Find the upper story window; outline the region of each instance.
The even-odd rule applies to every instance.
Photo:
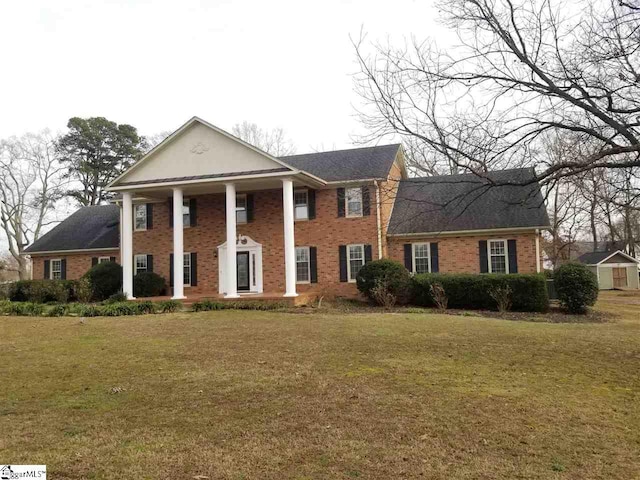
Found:
[[[183,227],[189,227],[191,224],[190,203],[189,199],[183,199],[182,213],[183,215]]]
[[[236,194],[236,223],[243,224],[247,223],[248,219],[247,212],[247,194]]]
[[[98,263],[107,263],[111,261],[111,258],[107,256],[105,257],[99,257],[98,259]]]
[[[488,240],[488,254],[489,260],[488,264],[489,268],[489,273],[508,273],[508,257],[507,240]]]
[[[140,255],[135,255],[134,259],[135,261],[135,273],[136,275],[140,273],[147,272],[148,268],[148,258],[146,254],[138,254]]]
[[[310,273],[310,251],[309,247],[296,247],[296,279],[297,283],[309,283],[311,278]]]
[[[309,211],[308,190],[294,190],[294,204],[295,220],[309,220]]]
[[[53,280],[58,280],[62,278],[62,260],[60,259],[55,259],[50,261],[50,278]]]
[[[138,204],[134,206],[134,229],[138,231],[147,230],[147,204]]]
[[[355,282],[357,275],[359,271],[365,263],[364,245],[361,244],[357,245],[347,245],[347,258],[348,280],[350,282]]]
[[[428,273],[431,271],[430,264],[430,243],[415,243],[412,245],[413,251],[413,259],[414,273]]]
[[[358,217],[363,216],[362,187],[355,187],[351,188],[345,188],[345,194],[346,216],[349,217]]]

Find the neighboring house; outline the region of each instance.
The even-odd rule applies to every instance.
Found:
[[[618,288],[631,288],[636,289],[640,288],[639,283],[638,267],[639,261],[619,250],[615,251],[597,252],[586,253],[578,258],[578,262],[585,264],[591,271],[597,275],[598,279],[599,288],[603,290]]]
[[[486,178],[473,175],[461,175],[415,179],[407,178],[402,147],[396,144],[276,158],[198,118],[193,118],[121,175],[108,188],[119,195],[117,205],[81,209],[27,249],[34,263],[34,278],[78,278],[92,263],[122,258],[124,291],[131,294],[134,274],[152,270],[169,280],[174,298],[202,295],[277,294],[291,297],[310,291],[328,295],[356,295],[355,279],[360,268],[368,261],[386,256],[403,262],[411,272],[530,273],[540,272],[540,230],[550,225],[538,184],[494,186],[494,182],[521,183],[533,177],[531,168],[487,173]],[[121,239],[117,240],[117,224],[121,216]]]

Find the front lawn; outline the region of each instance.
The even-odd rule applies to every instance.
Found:
[[[88,319],[84,325],[76,318],[0,317],[0,462],[46,464],[51,478],[187,478],[217,479],[450,478],[628,479],[640,477],[640,297],[606,293],[597,308],[620,315],[609,323],[559,324],[419,313],[302,314],[273,312],[228,311]]]

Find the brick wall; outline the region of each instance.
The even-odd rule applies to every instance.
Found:
[[[463,236],[432,238],[427,237],[406,239],[390,238],[389,243],[389,257],[404,263],[404,243],[438,242],[439,268],[439,273],[480,273],[479,248],[479,241],[493,239],[516,239],[518,266],[518,273],[536,273],[536,263],[535,232],[528,233],[508,234]]]
[[[36,255],[32,255],[32,269],[33,279],[44,279],[44,261],[54,259],[66,259],[66,278],[70,280],[79,278],[92,267],[92,257],[116,257],[116,261],[119,262],[120,256],[119,250],[106,250],[104,251],[97,251],[89,253],[77,254],[55,255],[48,255],[44,256]]]

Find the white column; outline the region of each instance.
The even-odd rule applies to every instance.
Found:
[[[284,297],[293,297],[297,296],[296,289],[296,260],[294,230],[294,202],[293,183],[291,179],[283,179],[283,201],[284,233],[285,272],[285,281],[286,289]]]
[[[173,271],[173,299],[182,299],[186,298],[184,295],[184,259],[183,236],[184,231],[183,226],[183,191],[179,188],[174,188],[173,191]]]
[[[226,269],[225,275],[226,285],[226,298],[238,298],[237,287],[237,279],[236,234],[236,189],[233,183],[225,183],[226,191]]]
[[[134,299],[133,292],[133,216],[132,192],[123,192],[122,211],[121,234],[121,262],[123,274],[123,293],[130,299]]]

